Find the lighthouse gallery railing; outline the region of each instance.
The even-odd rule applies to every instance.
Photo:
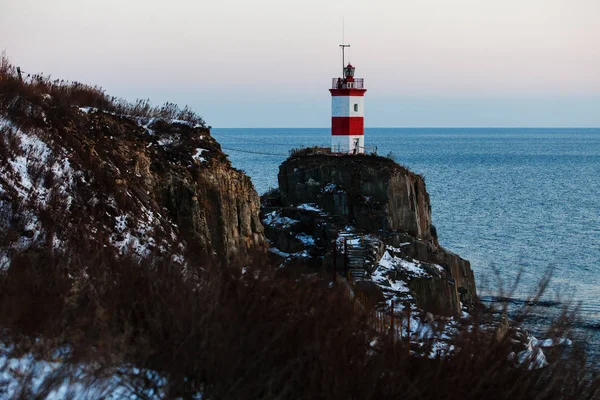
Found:
[[[364,78],[354,78],[354,80],[352,88],[361,89],[365,88],[364,87]],[[332,89],[336,89],[347,88],[346,84],[340,87],[340,83],[339,78],[332,78]]]

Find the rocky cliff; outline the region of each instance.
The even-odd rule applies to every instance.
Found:
[[[402,231],[422,240],[437,242],[435,231],[431,230],[431,208],[423,179],[390,159],[374,156],[344,157],[317,153],[304,156],[291,157],[281,164],[278,178],[283,204],[289,205],[315,202],[325,211],[344,216],[353,222],[357,228],[373,231],[383,230],[390,231]]]
[[[259,217],[259,200],[250,180],[244,173],[233,168],[201,119],[168,104],[161,109],[118,107],[98,89],[76,84],[57,84],[43,79],[21,82],[10,76],[4,76],[0,85],[0,269],[7,268],[15,254],[48,246],[60,252],[70,243],[72,248],[85,241],[113,248],[119,253],[134,253],[141,257],[160,256],[184,264],[186,255],[191,254],[201,263],[211,262],[241,264],[249,262],[253,255],[267,249]]]
[[[278,177],[279,190],[263,197],[266,233],[273,246],[272,251],[284,257],[284,263],[329,267],[333,266],[343,274],[349,274],[356,287],[362,287],[380,301],[393,300],[403,308],[416,306],[422,310],[442,315],[460,315],[461,311],[473,307],[477,298],[474,276],[468,261],[446,250],[439,245],[435,228],[432,224],[431,207],[423,178],[390,159],[373,155],[336,155],[322,149],[309,149],[296,152],[281,164]]]

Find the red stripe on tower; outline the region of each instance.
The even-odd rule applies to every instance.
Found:
[[[332,117],[332,130],[331,128],[332,135],[364,135],[364,117]]]
[[[344,69],[344,78],[334,78],[332,84],[330,91],[332,98],[332,126],[331,130],[332,138],[331,151],[335,153],[350,153],[355,154],[364,152],[364,95],[366,91],[364,87],[364,80],[360,78],[354,78],[354,74],[355,68],[349,63]]]

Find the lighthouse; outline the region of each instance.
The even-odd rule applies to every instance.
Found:
[[[331,149],[332,153],[346,153],[353,154],[364,153],[364,95],[366,91],[363,78],[354,78],[355,67],[348,63],[343,69],[343,78],[333,78],[332,85],[330,91],[332,99]],[[341,45],[343,52],[344,46],[350,45]]]

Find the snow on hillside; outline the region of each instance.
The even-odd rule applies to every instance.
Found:
[[[178,252],[184,249],[172,227],[164,216],[153,211],[139,201],[133,210],[127,211],[120,210],[113,196],[107,193],[95,193],[90,184],[88,174],[77,165],[72,165],[71,151],[52,141],[51,134],[40,129],[20,129],[5,117],[0,117],[0,130],[5,150],[0,171],[0,229],[12,233],[13,240],[7,245],[0,248],[0,271],[10,267],[11,255],[50,241],[55,249],[61,249],[65,242],[69,230],[68,225],[59,230],[57,226],[45,227],[42,216],[55,212],[54,218],[68,224],[67,220],[74,207],[81,209],[106,209],[103,217],[90,215],[87,221],[80,221],[89,225],[90,240],[100,240],[104,236],[108,236],[108,242],[121,254],[131,251],[141,257],[148,257],[153,250],[162,253],[173,253],[172,258],[176,263],[184,260]],[[154,237],[156,232],[167,230],[160,240]],[[90,113],[93,109],[80,109],[84,113]],[[134,199],[133,193],[126,193],[130,198]]]
[[[72,190],[76,175],[65,155],[55,154],[40,137],[42,132],[26,132],[16,127],[7,119],[0,117],[0,131],[4,137],[0,138],[8,143],[11,151],[7,155],[0,170],[0,228],[6,231],[17,221],[22,230],[22,234],[7,247],[0,248],[0,270],[5,269],[10,265],[10,252],[15,251],[21,251],[40,241],[47,239],[40,220],[40,212],[45,209],[51,197],[56,196],[61,198],[66,209],[70,206],[72,201]],[[51,240],[55,245],[59,245],[62,240],[54,234]],[[47,182],[51,175],[58,185],[53,185]],[[15,201],[19,206],[15,207]]]
[[[0,394],[5,395],[7,399],[22,398],[19,394],[24,386],[28,386],[33,393],[47,393],[42,398],[46,400],[60,400],[72,397],[78,399],[104,399],[108,400],[129,399],[161,399],[167,396],[166,388],[167,381],[156,372],[132,367],[123,367],[110,371],[102,371],[100,378],[94,369],[95,365],[83,364],[72,365],[61,362],[59,353],[53,360],[38,360],[29,353],[18,357],[10,356],[10,349],[0,345]],[[140,397],[133,391],[129,379],[134,378],[152,382],[154,390],[146,396]],[[202,399],[199,394],[196,399]]]

